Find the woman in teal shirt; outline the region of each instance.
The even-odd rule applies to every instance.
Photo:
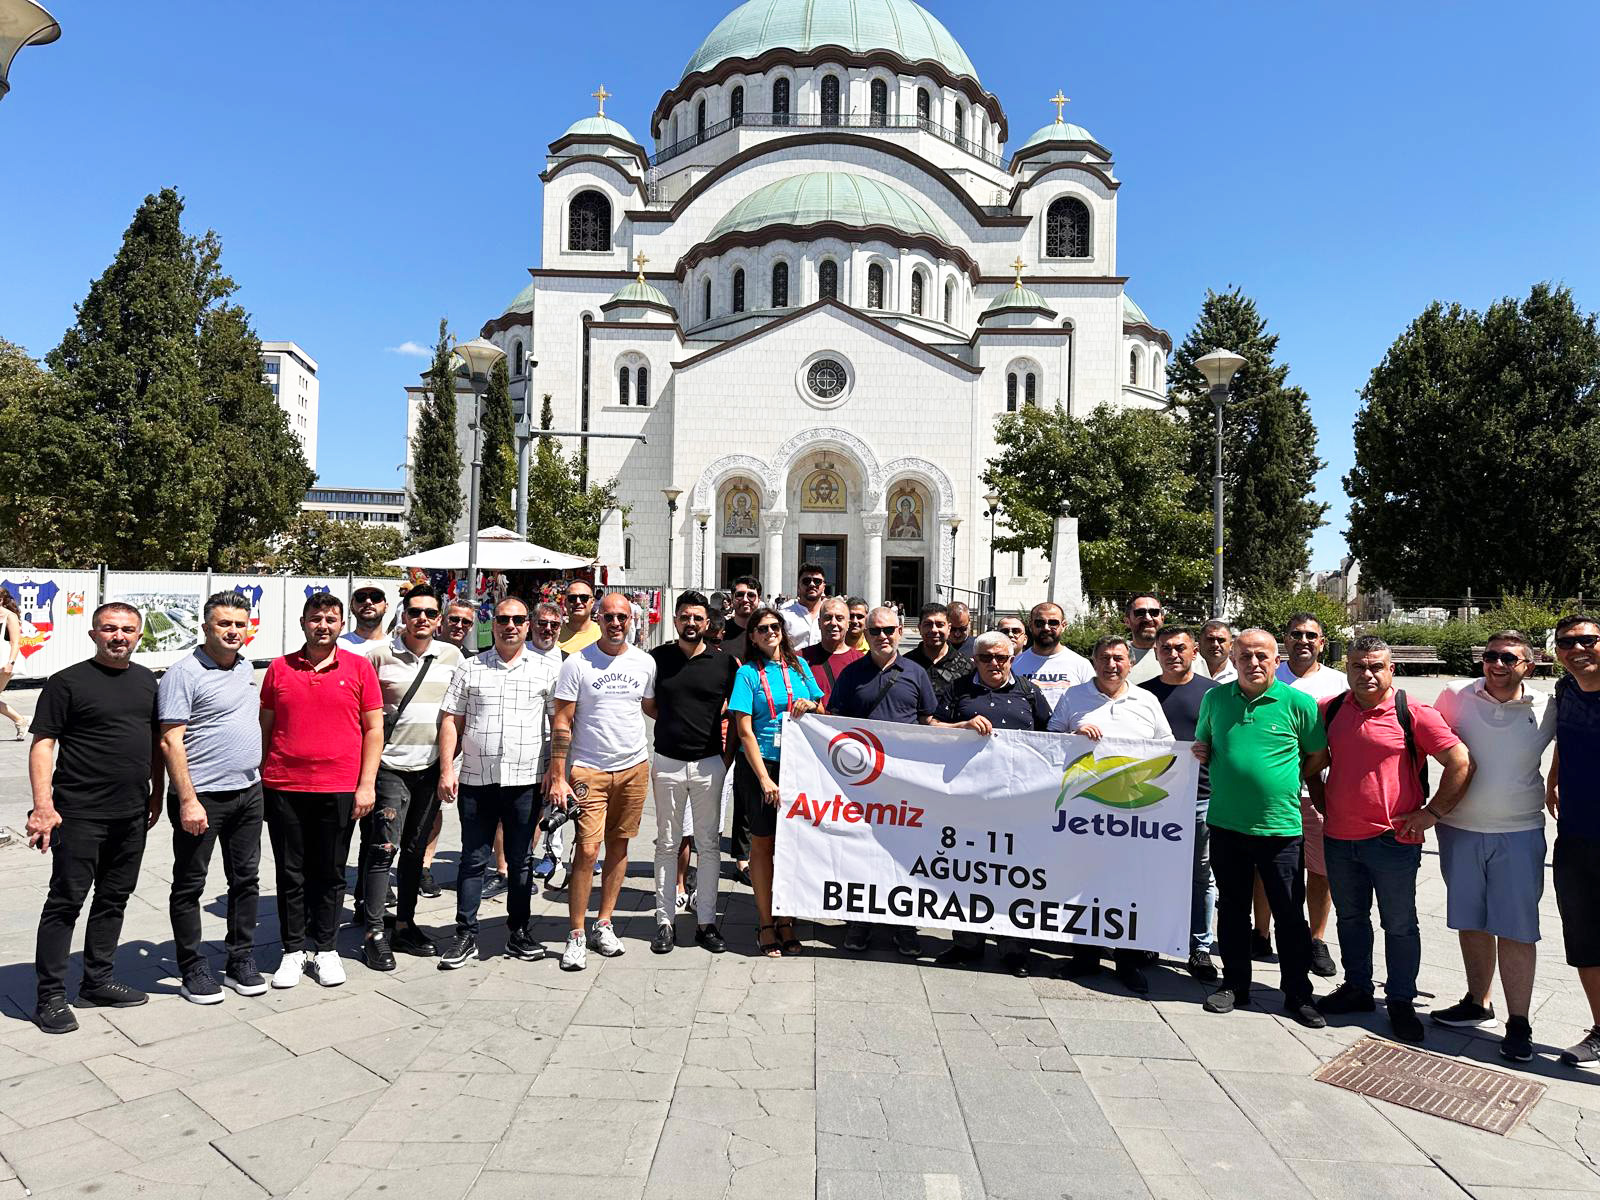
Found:
[[[809,667],[793,649],[781,615],[772,607],[761,607],[748,620],[749,659],[737,673],[728,705],[743,752],[736,762],[733,789],[735,803],[745,806],[751,837],[750,870],[759,923],[758,946],[766,956],[797,955],[802,950],[791,918],[774,924],[771,917],[774,845],[777,821],[779,762],[784,714],[795,717],[823,710],[821,692]],[[774,932],[770,943],[763,935]]]

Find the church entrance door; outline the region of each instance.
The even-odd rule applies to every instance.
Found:
[[[845,595],[847,537],[840,536],[802,535],[799,542],[800,562],[813,562],[821,566],[826,577],[828,596]],[[789,580],[770,585],[773,590],[784,590],[793,585]]]
[[[918,611],[925,601],[925,560],[919,557],[887,557],[886,562],[886,583],[887,599],[899,605],[908,623],[915,623]],[[878,603],[877,598],[869,598],[869,603]]]

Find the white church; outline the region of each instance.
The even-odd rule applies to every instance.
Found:
[[[1130,300],[1117,267],[1117,176],[1111,151],[1083,127],[1066,122],[1058,90],[1054,121],[1015,139],[1002,106],[943,23],[912,0],[748,0],[720,20],[655,106],[644,141],[599,109],[550,142],[543,192],[542,260],[525,290],[481,331],[507,352],[515,395],[526,395],[536,422],[542,395],[551,395],[556,429],[645,436],[645,440],[589,439],[589,478],[617,479],[628,525],[601,538],[630,582],[663,584],[683,587],[721,588],[740,573],[760,576],[767,591],[792,593],[801,561],[822,563],[833,591],[916,606],[981,590],[991,562],[983,473],[998,417],[1026,405],[1058,405],[1073,415],[1103,404],[1164,407],[1171,339]],[[998,604],[1012,608],[1043,597],[1049,564],[1032,551],[998,556]]]

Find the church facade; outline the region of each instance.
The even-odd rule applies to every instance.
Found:
[[[714,27],[651,114],[646,144],[602,111],[577,121],[551,143],[543,179],[542,258],[524,292],[482,330],[501,347],[537,421],[541,396],[551,396],[556,429],[645,436],[645,440],[589,439],[589,477],[616,480],[629,514],[618,555],[628,580],[661,584],[677,587],[721,588],[738,574],[757,574],[769,592],[791,592],[802,560],[822,563],[833,591],[916,605],[981,590],[991,562],[984,473],[998,417],[1027,405],[1057,405],[1075,415],[1101,404],[1164,407],[1170,339],[1128,297],[1117,267],[1117,178],[1110,150],[1062,113],[1027,137],[1013,140],[1005,111],[944,25],[912,0],[747,0]],[[1043,596],[1048,566],[1041,553],[997,556],[998,604],[1010,608]]]

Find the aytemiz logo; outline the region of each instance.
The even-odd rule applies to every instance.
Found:
[[[828,749],[831,766],[836,774],[842,776],[850,786],[857,787],[871,783],[881,775],[885,762],[885,752],[879,739],[869,731],[857,728],[839,733],[830,740]]]
[[[1055,808],[1060,811],[1067,800],[1085,797],[1101,805],[1131,814],[1123,818],[1111,813],[1096,813],[1091,817],[1058,811],[1053,831],[1085,835],[1180,840],[1183,827],[1177,822],[1146,821],[1135,813],[1157,804],[1170,793],[1150,782],[1163,776],[1174,766],[1177,757],[1168,755],[1146,759],[1124,756],[1095,757],[1092,750],[1067,765]]]

